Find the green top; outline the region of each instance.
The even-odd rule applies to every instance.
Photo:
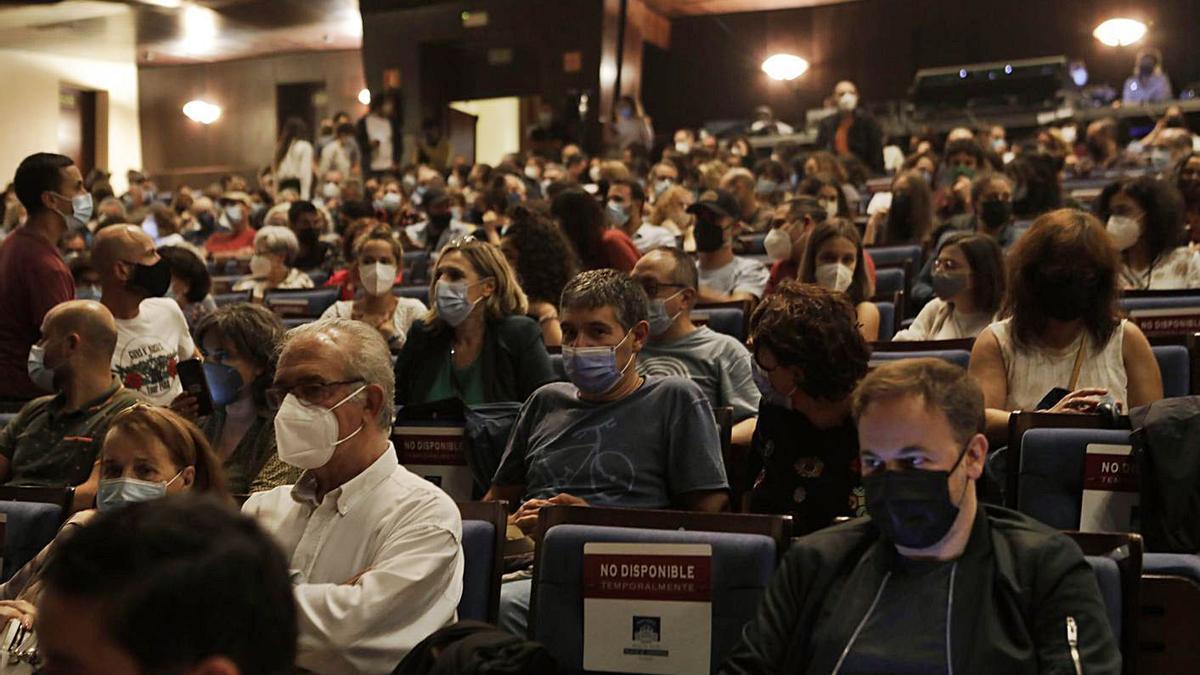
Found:
[[[111,420],[118,412],[144,400],[136,391],[126,388],[114,376],[111,387],[94,400],[73,411],[64,411],[65,396],[61,393],[37,398],[25,405],[13,420],[0,431],[0,455],[9,460],[10,469],[6,484],[13,485],[47,487],[75,486],[87,480],[90,475]]]
[[[270,489],[275,487],[294,483],[301,473],[299,469],[285,465],[278,461],[274,428],[274,411],[260,409],[254,421],[246,431],[229,457],[224,460],[223,466],[228,488],[232,494],[243,494]],[[211,416],[200,419],[200,426],[208,440],[215,445],[220,438],[226,418],[225,408],[217,408]]]
[[[467,405],[479,405],[487,402],[484,388],[482,372],[482,360],[478,357],[465,368],[460,369],[453,364],[453,353],[446,353],[442,367],[438,369],[427,395],[429,402],[457,398]]]

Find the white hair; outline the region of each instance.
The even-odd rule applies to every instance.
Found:
[[[258,230],[254,239],[254,246],[256,250],[262,248],[273,254],[283,254],[285,258],[285,264],[290,265],[299,251],[299,243],[297,237],[289,228],[280,226],[265,226]]]
[[[386,431],[390,431],[395,411],[395,377],[390,353],[387,344],[376,329],[360,321],[341,318],[329,318],[298,326],[288,331],[281,342],[280,351],[281,355],[295,339],[324,335],[329,336],[343,357],[343,380],[360,380],[364,383],[378,385],[383,389],[384,399],[377,420],[378,427]]]

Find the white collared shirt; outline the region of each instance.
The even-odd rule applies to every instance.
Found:
[[[305,473],[295,486],[285,486],[252,495],[242,509],[272,533],[288,557],[294,578],[299,627],[297,666],[320,674],[391,673],[413,646],[433,632],[455,621],[462,585],[461,516],[452,499],[433,484],[400,466],[393,445],[389,447],[370,467],[316,503],[313,475]]]

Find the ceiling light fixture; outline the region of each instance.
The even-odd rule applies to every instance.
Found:
[[[182,110],[185,116],[198,123],[205,125],[209,125],[213,123],[221,116],[222,110],[218,105],[197,99],[188,102],[183,106]]]
[[[779,53],[771,56],[763,62],[761,68],[770,78],[780,81],[790,81],[802,76],[809,68],[809,63],[804,59],[796,55]]]
[[[1134,44],[1141,40],[1147,33],[1147,27],[1145,23],[1132,18],[1113,18],[1103,22],[1096,27],[1093,33],[1094,37],[1102,43],[1111,47],[1122,47]]]

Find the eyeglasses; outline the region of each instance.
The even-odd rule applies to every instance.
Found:
[[[945,258],[938,258],[934,260],[933,269],[937,270],[954,271],[967,268],[966,266],[952,259]]]
[[[363,382],[360,378],[340,381],[328,382],[310,382],[284,387],[271,387],[266,390],[266,398],[268,405],[274,408],[280,407],[288,394],[292,394],[305,403],[318,403],[324,396],[325,391],[332,387],[337,386]]]
[[[636,278],[636,280],[645,291],[648,298],[655,299],[658,295],[660,289],[665,288],[670,288],[681,289],[686,287],[680,284],[661,283],[649,277]]]

